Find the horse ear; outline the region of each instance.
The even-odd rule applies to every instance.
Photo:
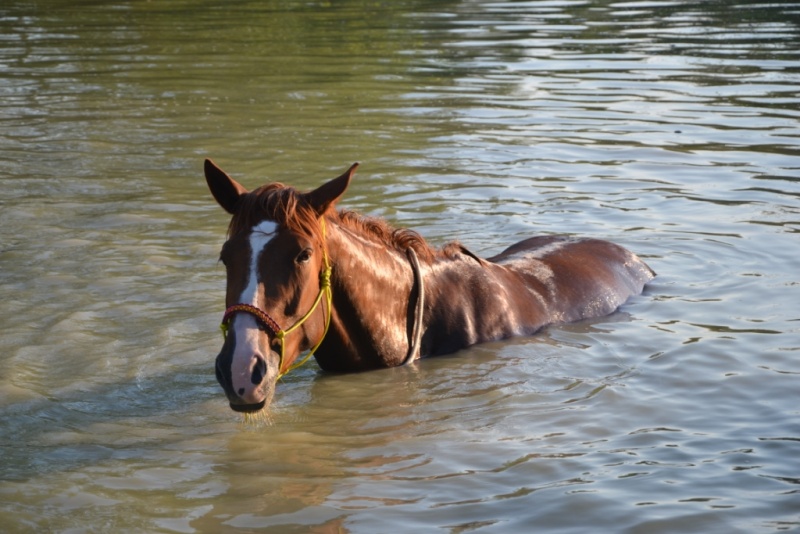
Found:
[[[346,190],[355,171],[359,164],[355,162],[347,171],[338,177],[324,184],[318,188],[306,194],[306,198],[311,206],[314,208],[319,215],[323,215],[336,204]]]
[[[209,189],[216,200],[229,214],[235,214],[240,197],[248,191],[229,176],[209,159],[206,159],[204,165],[205,176]]]

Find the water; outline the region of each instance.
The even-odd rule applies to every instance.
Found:
[[[800,222],[800,9],[791,2],[572,1],[512,2],[183,2],[16,2],[0,7],[0,521],[7,532],[521,532],[768,532],[798,529],[800,522],[800,312],[797,275]],[[203,157],[211,157],[251,188],[270,178],[308,189],[362,161],[345,205],[422,231],[434,244],[456,239],[487,256],[530,234],[559,232],[611,239],[644,256],[660,277],[611,318],[549,329],[536,337],[489,344],[401,369],[342,376],[324,375],[312,364],[283,379],[269,419],[246,425],[229,410],[212,372],[223,300],[224,268],[216,261],[227,219],[210,198],[201,175]]]

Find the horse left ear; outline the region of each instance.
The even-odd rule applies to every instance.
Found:
[[[324,215],[328,210],[332,208],[345,192],[356,169],[360,163],[354,163],[347,171],[340,176],[326,183],[314,190],[306,194],[306,198],[310,204],[320,216]]]

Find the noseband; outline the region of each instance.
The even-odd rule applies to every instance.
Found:
[[[261,326],[272,333],[279,342],[281,346],[280,358],[277,378],[280,378],[289,372],[302,366],[314,353],[320,346],[327,334],[330,325],[332,304],[331,274],[332,270],[323,247],[323,263],[324,267],[320,274],[320,289],[315,301],[307,313],[287,329],[282,329],[279,325],[266,311],[249,304],[241,303],[230,306],[225,310],[220,327],[225,339],[233,317],[238,313],[247,313],[253,316]],[[311,316],[320,304],[324,295],[325,296],[327,307],[324,332],[316,344],[300,361],[290,366],[282,372],[285,356],[285,337],[302,326]],[[325,227],[323,219],[322,233],[324,242]]]

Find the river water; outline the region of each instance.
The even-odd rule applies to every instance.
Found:
[[[789,1],[364,1],[221,2],[216,0],[12,2],[0,6],[0,506],[3,532],[575,532],[775,532],[800,528],[800,7]],[[228,220],[208,194],[201,171],[207,156],[251,188],[271,179],[308,189],[362,162],[343,205],[416,229],[437,245],[456,238],[485,256],[531,234],[564,233],[611,239],[641,254],[660,276],[612,317],[548,329],[535,337],[485,345],[399,369],[350,375],[325,375],[312,363],[281,381],[270,416],[247,424],[229,409],[213,373],[223,301],[224,269],[216,260]]]

